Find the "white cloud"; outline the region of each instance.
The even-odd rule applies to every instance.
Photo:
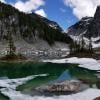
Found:
[[[32,12],[33,10],[37,10],[40,6],[44,6],[45,4],[44,0],[28,0],[24,2],[20,0],[19,0],[14,4],[13,5],[13,6],[21,11],[28,13]]]
[[[38,14],[44,17],[48,17],[47,16],[44,10],[42,9],[40,9],[38,8],[45,5],[45,0],[28,0],[25,2],[24,2],[20,0],[19,0],[14,4],[13,5],[13,6],[23,12],[27,13],[31,13],[33,11],[37,14]],[[38,11],[38,9],[39,9],[39,10]]]
[[[48,17],[47,16],[44,10],[42,9],[38,10],[36,10],[35,13],[44,17]]]
[[[94,16],[94,14],[98,5],[100,5],[100,0],[64,0],[64,4],[67,6],[71,7],[73,9],[73,13],[77,18],[81,19],[83,17],[88,16],[92,16],[90,17]]]
[[[4,0],[0,0],[1,2],[6,3],[6,1]]]

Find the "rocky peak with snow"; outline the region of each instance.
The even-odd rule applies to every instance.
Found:
[[[83,18],[75,24],[68,28],[67,33],[67,34],[71,35],[72,39],[74,36],[74,39],[76,35],[77,39],[79,37],[80,39],[80,36],[83,36],[88,39],[91,38],[92,38],[93,43],[94,47],[100,47],[100,6],[98,6],[94,15],[94,17],[85,17]]]
[[[95,21],[96,19],[99,20],[100,23],[100,6],[98,6],[96,10],[96,12],[94,16]]]
[[[80,20],[80,21],[68,28],[67,33],[67,34],[77,36],[83,33],[84,31],[85,33],[88,29],[89,24],[90,24],[93,19],[92,17],[85,17]]]
[[[66,32],[70,35],[78,36],[79,35],[84,33],[84,36],[88,38],[90,37],[94,37],[95,38],[99,36],[100,36],[100,6],[98,6],[94,15],[94,17],[85,17],[83,18],[78,22],[70,27],[69,27],[67,31],[69,32]]]
[[[46,19],[48,18],[42,17],[40,18],[50,27],[56,30],[63,31],[62,28],[57,24],[59,23]]]

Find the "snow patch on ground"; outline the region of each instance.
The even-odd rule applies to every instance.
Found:
[[[79,67],[81,67],[92,70],[100,70],[100,60],[98,60],[91,58],[81,58],[73,57],[71,58],[61,59],[47,60],[43,60],[43,62],[47,62],[56,63],[66,63],[79,64]]]

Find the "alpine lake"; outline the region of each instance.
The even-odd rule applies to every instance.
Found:
[[[100,73],[96,71],[90,70],[84,68],[78,67],[78,64],[68,64],[68,63],[65,63],[65,64],[57,64],[57,63],[43,63],[43,62],[0,62],[0,77],[1,79],[6,77],[10,79],[23,78],[27,76],[31,76],[31,75],[47,74],[47,76],[44,77],[41,77],[41,76],[37,77],[25,83],[25,84],[21,85],[16,88],[16,91],[21,91],[21,92],[26,94],[38,95],[38,94],[34,93],[34,91],[31,90],[34,90],[34,88],[44,84],[48,84],[50,81],[56,80],[57,78],[59,78],[59,76],[61,76],[65,71],[69,72],[67,73],[68,75],[66,76],[66,75],[65,76],[63,75],[64,77],[66,76],[66,79],[67,79],[67,76],[69,77],[70,76],[70,78],[72,77],[72,78],[77,78],[78,80],[80,80],[84,82],[88,85],[89,85],[89,87],[93,87],[94,89],[95,87],[93,87],[95,83],[96,88],[99,88],[100,89],[100,79],[98,78],[98,75],[100,76]],[[9,98],[5,96],[2,93],[0,93],[0,100],[9,100]],[[63,77],[62,77],[63,78]],[[32,93],[33,92],[33,93]]]

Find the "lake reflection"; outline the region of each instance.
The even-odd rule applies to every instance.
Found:
[[[21,78],[32,75],[44,74],[48,74],[48,76],[44,77],[38,76],[40,77],[36,77],[36,78],[29,81],[25,84],[17,87],[17,90],[19,90],[23,92],[24,93],[30,94],[31,90],[32,92],[34,88],[40,86],[44,84],[49,84],[53,82],[68,80],[72,79],[74,78],[79,80],[85,83],[86,84],[87,84],[91,87],[95,86],[93,85],[95,84],[97,88],[100,88],[100,78],[99,80],[97,74],[100,74],[95,71],[93,71],[86,69],[78,67],[78,65],[74,64],[63,64],[47,63],[35,63],[29,62],[13,63],[6,63],[2,62],[1,64],[0,62],[0,77],[3,78],[7,78],[7,77],[11,79],[13,78],[13,79],[17,78]],[[32,95],[36,95],[33,91],[32,94]]]

